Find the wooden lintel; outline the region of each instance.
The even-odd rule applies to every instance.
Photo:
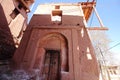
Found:
[[[82,8],[93,8],[93,5],[89,5],[85,6],[87,5],[82,5]]]
[[[106,27],[87,27],[88,30],[108,30],[108,28]]]
[[[81,4],[83,8],[84,7],[92,7],[96,5],[96,2],[82,2],[77,4]]]
[[[72,6],[70,5],[74,6],[78,6],[87,7],[92,7],[94,5],[95,7],[96,3],[97,2],[80,2],[76,3],[64,3],[66,4],[62,3],[54,4],[55,3],[51,4],[54,6],[56,5],[65,6]]]

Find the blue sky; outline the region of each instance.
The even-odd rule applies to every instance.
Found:
[[[114,46],[115,44],[120,43],[120,8],[119,10],[120,4],[120,0],[108,0],[110,1],[106,0],[97,0],[97,11],[98,11],[101,18],[105,26],[109,28],[109,31],[108,29],[107,33],[109,37],[112,41],[110,45],[110,47]],[[116,53],[119,53],[120,56],[120,45],[117,46],[111,49],[113,51]]]
[[[99,15],[101,18],[105,27],[108,27],[109,29],[107,32],[108,35],[112,42],[110,43],[110,47],[114,46],[115,44],[120,43],[120,7],[119,9],[120,5],[120,0],[97,0],[97,4],[96,8],[99,14]],[[38,4],[49,3],[56,3],[58,2],[63,3],[61,2],[70,3],[75,3],[83,1],[88,1],[86,0],[35,0],[35,3],[33,4],[31,13],[29,15],[29,19],[30,19]],[[111,51],[115,52],[117,56],[118,54],[120,57],[120,45],[117,46],[111,49]],[[95,20],[93,15],[93,20],[91,26],[97,26],[98,24]],[[91,1],[93,0],[88,0]]]

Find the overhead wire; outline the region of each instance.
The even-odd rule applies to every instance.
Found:
[[[108,51],[120,45],[120,42],[118,43],[106,50],[104,52]]]

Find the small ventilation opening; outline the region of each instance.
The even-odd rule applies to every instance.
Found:
[[[60,9],[60,7],[61,6],[57,5],[56,4],[55,9]]]

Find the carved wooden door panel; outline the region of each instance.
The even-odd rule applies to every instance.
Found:
[[[45,80],[60,80],[60,51],[56,50],[46,50],[45,58],[44,62],[44,66],[42,74],[44,78],[42,79]]]

